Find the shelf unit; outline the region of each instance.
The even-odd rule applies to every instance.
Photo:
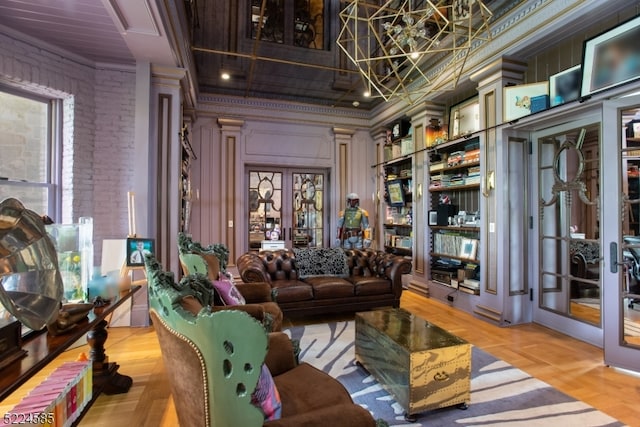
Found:
[[[383,222],[383,244],[385,252],[406,256],[412,256],[413,236],[413,213],[412,209],[413,195],[413,139],[409,129],[408,122],[396,122],[387,133],[387,142],[384,148],[384,157],[385,161],[382,166],[384,175],[384,194],[385,210],[382,214]]]
[[[479,138],[472,138],[447,142],[429,150],[429,189],[431,209],[429,213],[430,247],[430,279],[434,282],[455,288],[463,292],[480,295],[480,242],[481,230],[479,226],[480,196],[480,155]]]

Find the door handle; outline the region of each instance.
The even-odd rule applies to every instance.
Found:
[[[629,261],[618,262],[617,253],[618,255],[618,249],[617,242],[610,242],[610,269],[611,273],[618,273],[618,267],[621,266],[628,268],[633,268],[633,263]]]

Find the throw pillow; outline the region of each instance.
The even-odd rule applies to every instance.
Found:
[[[272,376],[267,366],[263,363],[256,388],[252,394],[251,399],[252,404],[257,407],[263,412],[266,421],[276,420],[281,418],[281,413],[282,405],[280,396]]]
[[[246,302],[244,298],[235,285],[232,279],[220,272],[218,280],[214,281],[213,285],[215,289],[220,296],[222,300],[225,305],[244,305]]]
[[[293,248],[299,275],[301,279],[312,277],[332,276],[344,278],[349,277],[349,268],[346,254],[342,248]]]

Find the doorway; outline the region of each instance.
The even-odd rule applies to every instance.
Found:
[[[272,168],[260,166],[252,166],[247,168],[248,231],[249,240],[248,244],[249,250],[259,250],[263,248],[328,247],[330,240],[328,225],[329,221],[327,205],[328,171],[323,169],[279,168]]]

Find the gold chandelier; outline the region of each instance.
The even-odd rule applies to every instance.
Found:
[[[489,21],[493,13],[479,0],[389,0],[380,5],[369,0],[351,0],[339,14],[341,23],[337,44],[357,68],[363,78],[371,96],[380,97],[387,101],[395,97],[401,97],[411,104],[433,92],[453,89],[457,84],[469,54],[477,41],[490,39]]]

